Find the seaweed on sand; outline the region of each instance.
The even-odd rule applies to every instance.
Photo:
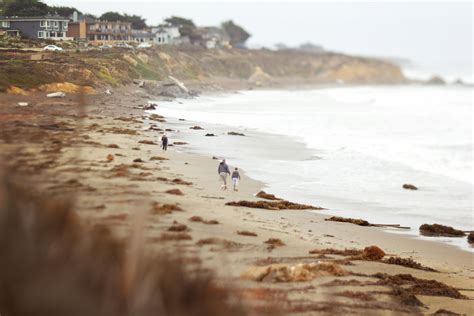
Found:
[[[311,250],[310,249],[309,254],[320,254],[324,255],[328,254],[332,255],[351,256],[355,256],[360,255],[362,254],[362,250],[356,249],[348,249],[340,250],[331,248],[327,248],[325,249],[317,249]]]
[[[324,220],[326,221],[330,221],[341,222],[350,223],[361,226],[370,226],[370,224],[368,221],[360,219],[347,218],[335,216],[333,216]]]
[[[256,208],[272,210],[281,210],[285,209],[300,210],[321,210],[322,208],[309,205],[295,203],[284,200],[280,200],[278,201],[248,201],[228,202],[224,205],[233,206],[239,206],[251,208]]]
[[[409,274],[402,274],[390,275],[383,273],[377,273],[372,276],[380,279],[377,283],[378,285],[401,286],[409,286],[405,289],[410,293],[416,295],[438,296],[442,296],[454,298],[459,299],[467,299],[467,297],[454,288],[441,282],[435,280],[431,280],[421,279],[413,276]]]
[[[199,246],[212,245],[221,247],[218,249],[228,250],[235,250],[239,249],[244,246],[243,244],[236,242],[224,239],[212,237],[211,238],[201,239],[195,244]],[[213,250],[218,250],[214,248],[213,248],[210,249]]]
[[[141,144],[153,145],[157,145],[157,143],[153,141],[149,140],[141,140],[137,142]]]
[[[267,244],[269,244],[268,245],[267,249],[270,250],[275,249],[273,248],[281,247],[285,246],[285,243],[281,240],[277,238],[270,238],[263,243]]]
[[[194,183],[187,181],[183,180],[179,178],[176,178],[171,181],[171,182],[175,184],[182,185],[191,185]]]
[[[189,230],[187,226],[183,224],[177,223],[179,222],[174,221],[172,225],[168,229],[168,231],[175,232],[182,232],[187,231]]]
[[[204,220],[202,217],[198,216],[193,216],[189,218],[190,221],[195,222],[200,222],[205,224],[214,225],[215,225],[220,223],[216,220]]]
[[[337,264],[330,262],[319,262],[317,263],[299,263],[294,265],[284,264],[277,264],[266,266],[252,266],[242,273],[241,278],[261,282],[298,282],[309,281],[322,276],[344,276],[349,274]]]
[[[173,195],[176,195],[181,196],[185,194],[181,191],[182,190],[177,189],[170,189],[166,191],[165,192],[165,193]]]
[[[424,266],[410,258],[391,257],[387,259],[385,259],[381,262],[388,264],[391,264],[398,265],[415,269],[432,272],[438,272],[438,271],[432,268]]]
[[[156,239],[150,238],[150,240],[163,241],[175,241],[188,240],[192,240],[192,238],[189,234],[181,232],[176,232],[178,233],[163,233]]]
[[[243,230],[245,231],[237,231],[237,234],[245,236],[257,237],[258,236],[257,234],[253,232],[247,231]]]
[[[175,204],[162,204],[158,202],[153,202],[152,205],[151,210],[151,214],[156,215],[170,214],[176,211],[183,211],[183,209],[177,205]]]
[[[281,198],[277,198],[275,195],[267,193],[264,191],[260,191],[255,195],[258,197],[269,200],[282,200]]]

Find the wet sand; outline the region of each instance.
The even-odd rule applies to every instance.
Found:
[[[78,107],[76,97],[49,101],[40,95],[24,96],[2,96],[1,116],[2,130],[1,155],[3,163],[25,175],[38,192],[56,197],[70,196],[75,198],[77,214],[89,225],[106,224],[121,238],[128,238],[136,220],[145,218],[142,224],[147,249],[151,252],[179,252],[188,259],[190,266],[197,263],[214,271],[221,281],[247,292],[249,304],[257,306],[268,305],[278,306],[283,313],[321,313],[384,314],[417,313],[430,314],[442,308],[462,314],[471,314],[473,309],[472,280],[474,276],[473,254],[446,245],[385,232],[382,228],[362,227],[350,224],[323,221],[327,216],[315,211],[289,210],[271,210],[226,206],[226,202],[243,200],[256,201],[261,200],[253,195],[265,186],[244,173],[239,192],[221,190],[217,172],[217,162],[213,157],[186,152],[185,145],[174,145],[165,153],[158,146],[161,131],[149,129],[150,124],[155,124],[156,129],[169,130],[171,142],[186,141],[185,133],[176,131],[190,128],[191,122],[165,122],[166,118],[151,118],[138,105],[146,103],[147,98],[132,87],[112,96],[87,96],[87,107]],[[345,271],[345,276],[326,275],[299,282],[277,282],[269,276],[266,282],[243,279],[240,275],[256,266],[267,266],[274,263],[292,265],[323,262],[335,264]],[[334,254],[308,253],[312,250],[354,248],[360,249],[373,245],[380,247],[388,255],[411,259],[440,272],[431,272],[374,261],[362,260]],[[375,273],[408,274],[420,279],[436,280],[458,289],[465,298],[446,297],[446,291],[424,293],[418,289],[401,295],[399,287],[409,288],[411,284],[388,282],[382,283]],[[158,209],[163,204],[178,205],[182,210],[166,214]],[[187,226],[182,232],[168,231],[175,221]],[[282,240],[284,246],[269,247],[265,241],[271,238]],[[30,107],[18,108],[16,103],[25,100],[30,101]],[[165,191],[178,189],[183,195],[170,194]],[[200,216],[203,221],[190,221],[193,216]],[[412,293],[420,300],[420,305],[411,298]],[[254,143],[255,148],[262,148],[264,143]],[[175,238],[178,234],[185,234],[187,238]],[[273,140],[263,139],[267,145]]]

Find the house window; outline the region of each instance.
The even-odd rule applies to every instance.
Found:
[[[40,21],[40,27],[50,28],[51,26],[51,21],[47,21],[43,20],[44,21]]]
[[[43,31],[38,31],[38,38],[45,38],[45,32]]]
[[[53,21],[53,24],[54,28],[58,28],[59,26],[59,21]]]
[[[67,31],[68,29],[68,22],[63,22],[63,30]]]
[[[10,26],[10,21],[2,21],[1,23],[1,27],[5,28],[9,28]]]

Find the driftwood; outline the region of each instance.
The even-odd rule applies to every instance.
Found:
[[[362,219],[347,218],[335,216],[325,219],[325,221],[331,221],[349,223],[354,224],[359,226],[372,227],[386,227],[402,229],[409,229],[411,228],[406,226],[402,226],[399,224],[374,224]]]

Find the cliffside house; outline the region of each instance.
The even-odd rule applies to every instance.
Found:
[[[158,45],[169,44],[180,44],[180,41],[181,35],[179,31],[179,27],[175,26],[167,25],[162,25],[158,26],[151,29],[151,32],[154,36],[154,43]]]
[[[85,15],[80,15],[76,12],[75,11],[73,15],[72,15],[71,19],[67,33],[67,36],[72,38],[75,40],[79,40],[86,41],[88,37],[87,36],[87,25],[95,23],[95,19]]]
[[[220,28],[211,26],[209,27],[201,27],[197,29],[202,38],[201,45],[209,49],[216,48],[221,48],[225,47],[227,48],[231,47],[230,43],[230,39],[226,32]]]
[[[132,29],[132,39],[134,42],[141,43],[148,42],[148,43],[152,44],[154,43],[155,35],[148,29],[136,30],[138,29]]]
[[[112,44],[122,42],[128,42],[132,41],[132,24],[128,22],[116,21],[111,21],[97,20],[90,23],[86,22],[86,37],[89,42],[93,44]]]
[[[69,25],[69,19],[59,16],[40,16],[38,17],[0,17],[0,29],[4,34],[15,35],[30,39],[41,39],[64,40],[72,39],[67,37],[67,33]]]

